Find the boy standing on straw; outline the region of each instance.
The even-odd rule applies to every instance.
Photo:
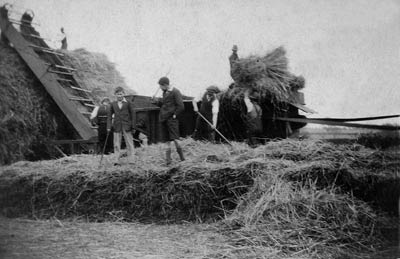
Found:
[[[176,149],[181,161],[185,160],[182,149],[178,142],[179,136],[179,122],[177,116],[184,110],[184,106],[181,94],[179,90],[174,87],[170,86],[168,77],[163,77],[159,79],[158,83],[163,92],[163,96],[161,100],[153,101],[155,104],[161,107],[159,115],[159,119],[161,123],[162,142],[169,142],[166,151],[166,164],[169,165],[171,164],[172,141],[175,145]]]
[[[108,135],[111,130],[111,126],[113,126],[114,132],[113,136],[114,142],[114,152],[117,158],[115,165],[119,165],[121,156],[121,142],[122,136],[124,137],[128,151],[128,158],[132,161],[129,163],[134,163],[134,146],[133,141],[132,130],[135,125],[135,120],[133,106],[131,102],[130,102],[124,97],[125,93],[124,89],[121,87],[116,87],[114,93],[117,100],[111,103],[107,119],[107,127]]]

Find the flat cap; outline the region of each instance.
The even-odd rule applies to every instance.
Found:
[[[159,85],[169,85],[169,79],[166,77],[161,77],[158,82]]]

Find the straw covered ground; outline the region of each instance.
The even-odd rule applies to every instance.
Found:
[[[16,161],[25,160],[47,159],[60,155],[48,140],[61,139],[73,139],[74,130],[64,115],[29,68],[12,47],[0,42],[0,108],[1,112],[0,117],[0,164],[9,164]],[[103,54],[93,53],[81,49],[70,51],[63,51],[68,61],[67,65],[77,69],[76,78],[83,88],[91,90],[94,98],[98,100],[105,96],[112,96],[113,90],[117,85],[127,88],[123,78],[116,69],[114,64]]]
[[[9,217],[26,216],[34,218],[83,219],[96,222],[111,221],[177,222],[187,221],[212,223],[218,232],[227,238],[223,248],[215,250],[208,258],[300,258],[304,256],[308,258],[352,258],[370,253],[382,242],[379,229],[390,217],[376,207],[376,185],[389,182],[396,183],[385,199],[400,196],[399,168],[398,151],[381,151],[365,148],[359,145],[336,145],[319,141],[281,140],[251,149],[246,144],[234,143],[233,147],[186,140],[181,141],[187,157],[185,162],[177,162],[171,167],[164,166],[163,153],[158,144],[138,149],[136,163],[132,165],[113,166],[114,159],[112,155],[105,156],[99,167],[100,156],[76,155],[52,161],[30,162],[19,162],[2,168],[0,175],[0,194],[1,214]]]

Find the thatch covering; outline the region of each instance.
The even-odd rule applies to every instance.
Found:
[[[0,119],[0,164],[7,164],[20,160],[49,158],[59,154],[47,141],[55,139],[73,139],[75,130],[35,76],[13,48],[0,41],[0,106],[1,110]],[[123,79],[115,68],[114,64],[109,61],[105,55],[99,54],[93,54],[85,50],[80,49],[75,51],[65,51],[66,56],[77,70],[77,79],[83,88],[92,90],[101,89],[101,93],[94,92],[94,97],[112,94],[116,84],[128,89]]]
[[[20,162],[3,168],[0,174],[0,202],[3,214],[10,216],[28,216],[38,218],[83,218],[96,221],[177,220],[200,221],[223,218],[219,227],[226,235],[231,237],[231,250],[222,252],[228,258],[245,258],[249,255],[255,255],[249,258],[262,258],[267,250],[273,254],[320,255],[324,253],[331,256],[347,254],[352,255],[361,251],[370,252],[379,244],[379,222],[386,217],[370,206],[377,198],[375,186],[380,183],[387,184],[388,193],[379,196],[385,199],[395,201],[394,197],[398,197],[400,188],[388,188],[391,182],[396,187],[395,173],[399,166],[398,153],[376,151],[356,145],[335,145],[323,142],[286,140],[267,144],[253,149],[244,144],[234,143],[233,147],[187,140],[181,142],[188,159],[172,167],[165,167],[161,146],[153,145],[138,150],[136,164],[113,167],[114,158],[111,154],[104,157],[103,166],[99,168],[99,156],[84,155],[67,157],[53,161],[31,162]]]
[[[46,158],[51,152],[45,142],[50,139],[55,138],[57,126],[57,120],[61,119],[62,115],[58,117],[59,111],[49,96],[35,76],[13,49],[6,45],[0,42],[0,142],[0,164],[7,164],[18,160],[29,159],[34,159],[40,157]]]
[[[232,76],[235,82],[230,88],[220,94],[220,112],[219,121],[220,129],[227,138],[238,140],[243,140],[246,136],[246,123],[245,118],[246,110],[243,99],[245,91],[257,92],[259,96],[257,101],[263,110],[263,114],[264,136],[268,138],[287,137],[285,133],[285,123],[273,120],[274,117],[283,117],[287,116],[289,111],[291,117],[298,116],[297,109],[290,110],[288,103],[291,99],[294,92],[305,87],[305,77],[293,75],[288,69],[288,61],[286,57],[286,52],[283,47],[279,47],[262,57],[253,55],[245,58],[242,58],[234,62],[231,69]]]
[[[115,64],[109,61],[106,55],[101,53],[90,52],[85,49],[81,48],[70,51],[60,51],[65,54],[63,59],[67,66],[75,67],[77,70],[74,74],[75,78],[81,87],[92,91],[92,94],[96,101],[100,101],[104,97],[112,97],[114,94],[114,89],[119,86],[124,87],[126,94],[135,94],[135,91],[131,89],[127,86],[123,77],[117,69]]]

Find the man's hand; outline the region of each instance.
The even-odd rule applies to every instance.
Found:
[[[154,96],[152,98],[151,96],[150,102],[153,103],[157,103],[158,102],[158,98]]]
[[[174,119],[176,119],[176,115],[174,113],[172,117]]]
[[[107,132],[110,132],[111,130],[112,129],[107,129]]]

